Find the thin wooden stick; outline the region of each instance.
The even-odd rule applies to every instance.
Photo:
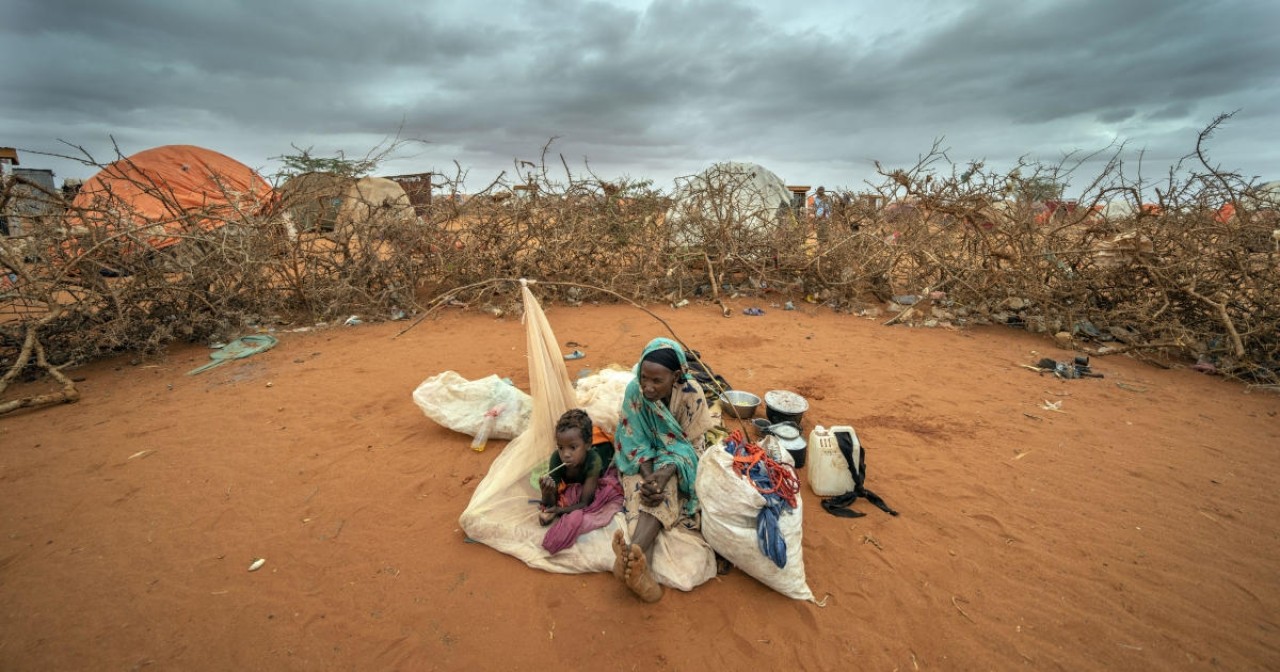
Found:
[[[528,280],[529,284],[536,285],[576,287],[605,293],[615,297],[646,313],[664,326],[674,339],[683,346],[684,342],[667,322],[647,308],[633,300],[609,289],[588,284],[562,281],[550,281]],[[519,283],[521,279],[517,278],[495,278],[451,290],[427,303],[436,304],[411,324],[391,338],[397,338],[420,324],[433,311],[441,305],[448,299],[464,291],[488,285],[502,283]]]
[[[952,596],[951,601],[953,605],[962,616],[971,622],[974,622],[972,618],[960,607],[958,603],[958,599],[956,596]]]

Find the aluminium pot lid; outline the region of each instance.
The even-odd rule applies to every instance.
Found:
[[[806,399],[800,395],[786,390],[772,390],[765,393],[764,400],[767,406],[777,411],[787,414],[798,414],[806,412],[809,406]]]
[[[775,424],[770,427],[770,432],[774,435],[783,440],[792,440],[800,438],[800,431],[794,425],[788,424]]]

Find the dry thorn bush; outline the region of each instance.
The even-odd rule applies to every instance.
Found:
[[[936,144],[913,168],[880,171],[882,181],[861,192],[834,194],[831,218],[817,221],[789,208],[739,208],[749,181],[733,173],[681,180],[676,199],[641,181],[599,179],[588,167],[577,175],[564,160],[549,164],[549,142],[538,162],[521,161],[477,193],[462,197],[465,171],[436,176],[434,201],[410,215],[383,202],[365,203],[360,217],[330,231],[297,230],[284,200],[231,209],[174,209],[168,228],[179,243],[156,251],[150,244],[155,228],[141,227],[117,203],[89,212],[71,210],[58,193],[45,194],[65,214],[33,222],[28,236],[0,246],[0,263],[8,279],[0,281],[0,394],[17,377],[47,372],[64,387],[36,402],[74,401],[76,391],[61,369],[115,353],[158,353],[173,341],[212,343],[272,325],[332,322],[352,313],[373,321],[451,303],[503,314],[519,311],[516,285],[495,278],[541,279],[543,300],[568,304],[615,300],[614,293],[640,303],[715,302],[773,302],[807,299],[845,311],[867,311],[904,294],[922,298],[901,322],[967,324],[1006,323],[1041,332],[1068,332],[1095,354],[1127,352],[1160,363],[1189,359],[1212,363],[1220,373],[1268,387],[1280,383],[1279,259],[1271,238],[1277,215],[1254,195],[1254,184],[1211,166],[1202,146],[1221,119],[1204,130],[1193,154],[1157,186],[1129,175],[1116,153],[1076,203],[1047,209],[1036,192],[1084,165],[1024,166],[1005,174],[954,165]],[[1102,204],[1119,200],[1131,203],[1126,215],[1104,214]],[[0,403],[0,412],[33,405],[31,398]],[[1217,216],[1221,203],[1235,204],[1235,217]],[[12,180],[0,192],[0,204],[11,198]]]

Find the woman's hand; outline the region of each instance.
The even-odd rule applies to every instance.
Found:
[[[641,488],[641,500],[647,506],[658,506],[666,502],[667,498],[664,491],[670,479],[674,474],[675,470],[674,465],[666,465],[661,468],[646,475]]]
[[[646,506],[653,507],[659,506],[665,502],[666,498],[661,488],[656,488],[654,483],[650,480],[646,480],[642,485],[640,491],[641,502]]]
[[[653,472],[652,478],[656,485],[659,492],[665,489],[668,482],[675,475],[676,467],[672,464],[668,464]]]

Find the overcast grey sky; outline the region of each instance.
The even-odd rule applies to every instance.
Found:
[[[217,150],[271,174],[292,143],[321,155],[362,155],[389,136],[425,140],[382,167],[381,174],[452,169],[455,160],[471,172],[466,186],[479,189],[518,159],[535,159],[548,138],[577,171],[586,159],[601,178],[653,178],[659,188],[721,160],[756,161],[793,183],[857,188],[874,176],[873,160],[890,167],[908,166],[939,137],[957,164],[980,158],[1003,171],[1021,156],[1055,163],[1065,152],[1098,150],[1122,141],[1133,167],[1142,151],[1144,172],[1157,176],[1194,147],[1196,133],[1221,112],[1239,110],[1209,145],[1214,159],[1224,168],[1267,179],[1280,179],[1280,3],[1275,0],[946,0],[751,2],[743,0],[642,0],[483,2],[284,0],[0,0],[0,144],[47,152],[70,152],[59,140],[83,146],[101,161],[112,158],[111,135],[126,155],[162,144],[194,144]],[[90,176],[93,169],[24,153],[23,166],[54,168],[60,178]]]

